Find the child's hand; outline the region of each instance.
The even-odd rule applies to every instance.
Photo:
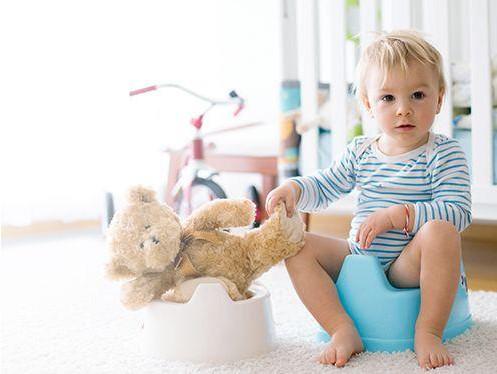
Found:
[[[395,228],[391,216],[390,208],[384,208],[375,212],[368,216],[364,222],[362,223],[357,231],[355,240],[358,242],[361,249],[365,249],[369,248],[372,242],[376,236],[384,232]]]
[[[300,188],[295,182],[287,181],[280,186],[272,190],[267,196],[265,205],[266,211],[270,216],[273,213],[275,208],[279,202],[283,201],[285,205],[288,217],[292,217],[294,213],[297,201],[300,195]]]

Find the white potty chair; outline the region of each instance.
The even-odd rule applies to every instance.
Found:
[[[269,292],[262,285],[254,284],[249,289],[253,296],[247,300],[237,301],[231,300],[222,284],[214,278],[198,278],[182,283],[182,289],[194,293],[187,303],[180,303],[164,301],[153,301],[144,308],[143,346],[145,353],[154,357],[174,361],[188,361],[198,363],[223,363],[253,357],[271,351],[275,344],[275,336]]]

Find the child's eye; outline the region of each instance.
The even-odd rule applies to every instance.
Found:
[[[392,95],[385,95],[381,97],[381,101],[390,102],[394,100],[394,96]]]
[[[420,100],[424,98],[425,96],[425,94],[423,92],[419,91],[412,93],[412,97],[416,100]]]

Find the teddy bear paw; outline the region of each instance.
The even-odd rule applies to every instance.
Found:
[[[295,212],[292,217],[288,217],[285,211],[283,211],[280,217],[281,228],[285,236],[288,241],[293,243],[297,243],[303,240],[304,234],[304,224],[302,221],[299,213]]]

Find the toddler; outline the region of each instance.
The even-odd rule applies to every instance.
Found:
[[[269,194],[266,203],[266,209],[270,214],[279,201],[285,202],[288,215],[293,215],[295,209],[310,212],[324,208],[355,188],[359,191],[357,208],[347,240],[306,233],[306,244],[299,254],[286,260],[288,272],[298,295],[309,311],[333,339],[318,359],[324,364],[333,364],[338,367],[344,366],[353,354],[363,351],[363,344],[354,324],[341,305],[334,285],[345,257],[349,254],[376,256],[382,264],[391,284],[398,288],[421,287],[421,303],[415,329],[415,351],[419,365],[425,369],[453,364],[454,360],[442,343],[442,336],[461,277],[461,251],[460,234],[471,222],[470,178],[464,153],[456,141],[430,131],[436,114],[440,111],[446,87],[443,75],[441,56],[435,48],[416,33],[409,31],[398,31],[382,35],[365,49],[358,66],[358,97],[381,130],[379,135],[372,138],[358,137],[349,144],[341,159],[337,160],[327,169],[321,170],[312,175],[289,179]]]

